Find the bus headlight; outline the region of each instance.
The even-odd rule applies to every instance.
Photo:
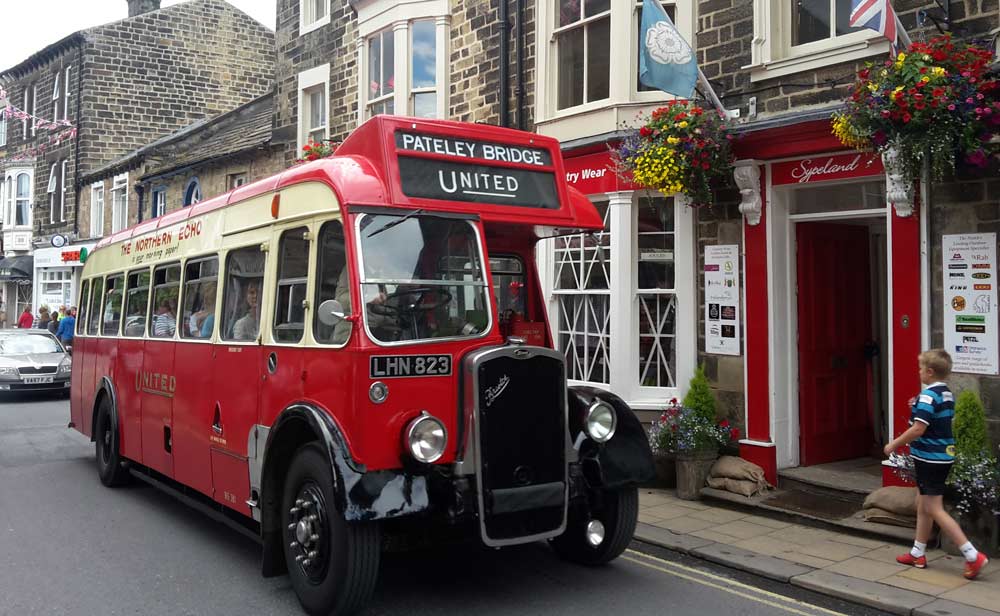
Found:
[[[405,429],[405,444],[411,456],[420,463],[432,463],[438,460],[444,453],[447,441],[447,435],[446,430],[442,422],[425,411],[422,411],[421,415],[410,421]]]
[[[588,434],[591,439],[599,443],[605,443],[613,437],[616,429],[617,418],[614,409],[608,404],[601,400],[597,400],[590,405],[587,411],[585,422],[585,427]]]

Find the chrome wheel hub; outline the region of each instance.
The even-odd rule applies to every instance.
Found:
[[[315,484],[307,483],[300,487],[298,494],[288,511],[287,540],[294,561],[308,578],[315,581],[321,580],[325,573],[329,561],[327,508],[322,492]]]

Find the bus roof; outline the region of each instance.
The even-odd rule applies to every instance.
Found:
[[[564,166],[558,141],[552,138],[496,126],[383,115],[373,117],[349,135],[332,156],[292,168],[199,203],[128,228],[102,239],[95,248],[127,240],[242,201],[274,192],[293,185],[314,181],[330,185],[344,210],[349,212],[352,207],[378,206],[478,214],[484,222],[528,226],[537,237],[569,232],[604,229],[603,220],[591,202],[581,193],[566,184]]]

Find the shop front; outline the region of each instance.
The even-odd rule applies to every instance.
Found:
[[[737,142],[736,180],[741,191],[744,222],[746,413],[746,438],[739,443],[742,456],[762,466],[773,484],[779,469],[863,459],[877,467],[884,444],[907,428],[909,412],[906,401],[920,388],[914,359],[930,337],[925,318],[927,293],[926,208],[891,202],[886,193],[886,176],[880,159],[869,154],[847,151],[831,136],[828,119],[748,134]],[[891,469],[882,465],[883,483],[893,483]]]
[[[43,305],[55,310],[61,306],[74,307],[77,298],[83,264],[89,251],[93,250],[94,244],[83,244],[37,249],[34,253],[34,307],[35,311]]]
[[[2,296],[3,311],[1,327],[14,327],[24,308],[32,306],[32,285],[33,263],[31,255],[10,256],[0,260],[0,289]]]

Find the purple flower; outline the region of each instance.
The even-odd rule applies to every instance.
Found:
[[[875,145],[879,147],[883,145],[888,142],[888,138],[886,134],[881,130],[877,130],[872,136],[872,140]]]
[[[980,168],[984,168],[988,166],[988,159],[985,153],[982,149],[978,149],[966,156],[966,161],[972,165]]]

